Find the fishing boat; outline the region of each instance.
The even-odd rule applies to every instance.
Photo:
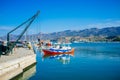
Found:
[[[51,47],[46,49],[42,49],[42,50],[45,56],[46,55],[50,55],[63,54],[74,54],[74,48],[72,48],[68,45],[67,47],[66,44],[56,44],[52,46]]]

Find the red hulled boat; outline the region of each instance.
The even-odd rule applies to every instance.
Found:
[[[69,50],[56,50],[46,49],[42,49],[42,50],[44,53],[44,55],[51,55],[64,54],[69,54],[74,55],[74,48],[73,48]]]

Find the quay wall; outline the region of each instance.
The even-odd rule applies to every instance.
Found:
[[[22,57],[8,61],[0,64],[0,80],[7,80],[11,79],[16,76],[23,72],[23,68],[24,69],[29,66],[35,63],[36,63],[36,54],[30,54],[32,55],[28,55],[24,57]]]

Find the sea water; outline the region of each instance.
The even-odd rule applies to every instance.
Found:
[[[52,56],[43,57],[43,53],[42,53],[39,51],[37,51],[37,55],[36,60],[37,58],[37,64],[34,66],[36,67],[34,71],[35,71],[34,74],[31,75],[27,78],[25,79],[32,80],[120,80],[120,43],[72,43],[71,45],[74,49],[75,47],[75,52],[73,56],[72,55],[68,55]],[[31,73],[33,73],[32,70]]]

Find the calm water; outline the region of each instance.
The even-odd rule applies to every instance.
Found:
[[[44,58],[43,59],[43,55],[38,51],[37,52],[37,63],[33,71],[35,71],[34,74],[33,74],[26,78],[26,79],[31,80],[120,80],[120,43],[75,43],[70,45],[75,48],[75,51],[74,56],[68,55],[55,56],[51,56]]]

